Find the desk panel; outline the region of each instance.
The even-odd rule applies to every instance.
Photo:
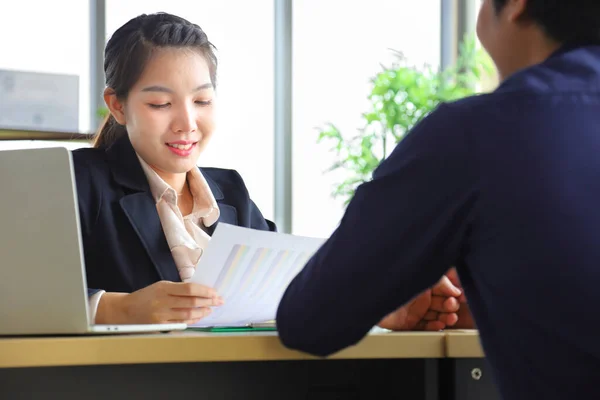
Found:
[[[438,360],[408,359],[318,360],[186,363],[126,365],[104,365],[69,367],[23,368],[0,368],[0,399],[118,400],[145,399],[161,399],[276,400],[359,400],[387,399],[438,400],[435,377],[426,375],[432,371],[427,364]]]

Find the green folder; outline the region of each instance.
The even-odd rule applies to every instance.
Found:
[[[197,327],[188,327],[187,330],[221,333],[228,332],[246,332],[269,331],[276,331],[276,327],[258,327],[244,326],[242,327],[207,327],[203,328]]]
[[[270,331],[277,331],[275,324],[269,322],[267,323],[259,323],[240,326],[229,326],[207,327],[188,327],[187,330],[207,332],[223,333],[226,332],[247,332]]]

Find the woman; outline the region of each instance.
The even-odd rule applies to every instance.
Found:
[[[99,324],[184,322],[195,323],[210,312],[210,307],[220,305],[224,302],[212,288],[185,282],[191,277],[217,223],[221,222],[262,230],[275,230],[274,223],[265,220],[251,199],[239,174],[232,170],[196,167],[197,161],[214,132],[214,103],[217,62],[212,45],[200,27],[176,16],[160,13],[135,17],[117,30],[108,42],[105,51],[106,89],[103,96],[111,113],[95,138],[93,148],[75,150],[73,154],[79,200],[80,215],[88,283],[92,321]]]

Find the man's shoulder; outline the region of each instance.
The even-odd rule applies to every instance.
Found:
[[[413,128],[407,137],[414,137],[417,132],[433,140],[437,140],[445,137],[449,138],[457,135],[464,136],[490,106],[496,103],[496,95],[492,93],[479,94],[451,101],[442,102]]]
[[[499,124],[507,114],[521,111],[523,105],[528,105],[536,100],[535,94],[524,90],[496,90],[486,93],[481,93],[460,99],[442,103],[429,115],[434,123],[445,128],[450,131],[455,127],[462,131],[466,128],[478,130],[483,129],[490,124]]]
[[[473,114],[475,115],[483,109],[491,106],[507,96],[507,94],[496,91],[484,93],[479,93],[463,98],[452,101],[442,103],[438,109],[441,112],[449,114],[459,114],[463,116],[466,114]]]

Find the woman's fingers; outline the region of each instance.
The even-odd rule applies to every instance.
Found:
[[[164,287],[167,293],[168,294],[174,296],[188,296],[192,297],[215,298],[219,298],[219,297],[215,290],[211,288],[204,285],[193,283],[188,282],[184,283],[180,282],[165,282]]]
[[[216,297],[214,298],[209,298],[189,296],[171,296],[168,300],[168,306],[171,308],[196,308],[216,306],[222,305],[223,303],[222,299]]]
[[[210,314],[212,310],[206,307],[202,307],[200,308],[171,309],[169,312],[169,315],[167,319],[170,322],[183,322],[188,323],[188,321],[200,320]]]

